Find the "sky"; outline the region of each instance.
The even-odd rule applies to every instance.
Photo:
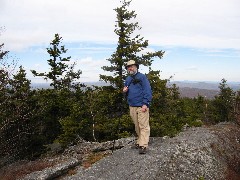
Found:
[[[239,68],[240,64],[240,0],[133,0],[128,9],[136,12],[135,22],[138,22],[141,29],[135,32],[149,42],[149,45],[145,52],[152,52],[160,50],[166,51],[162,59],[155,59],[152,65],[152,69],[161,71],[160,75],[162,79],[168,79],[172,77],[171,81],[215,81],[220,82],[223,78],[230,82],[239,82],[240,74]],[[114,9],[121,6],[120,0],[26,0],[0,0],[0,26],[2,29],[0,32],[0,44],[4,43],[4,50],[10,51],[10,56],[18,59],[18,64],[23,66],[27,73],[27,77],[33,82],[46,82],[40,77],[34,77],[29,70],[35,70],[38,72],[48,72],[49,68],[47,61],[50,58],[46,50],[50,46],[50,42],[54,39],[54,34],[58,33],[63,39],[62,43],[68,50],[66,56],[71,56],[71,63],[76,62],[76,69],[82,70],[80,81],[85,82],[93,82],[99,80],[99,74],[108,74],[100,68],[109,64],[108,60],[116,49],[118,38],[114,32],[116,21],[116,13]],[[140,72],[146,73],[147,69],[140,65]]]

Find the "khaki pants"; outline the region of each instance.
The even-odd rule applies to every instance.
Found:
[[[135,126],[135,130],[137,134],[138,138],[136,143],[140,146],[148,147],[149,138],[150,134],[149,116],[149,108],[144,112],[141,111],[141,107],[131,107],[130,105],[130,115],[132,119]]]

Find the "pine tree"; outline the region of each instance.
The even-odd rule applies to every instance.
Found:
[[[169,108],[168,103],[169,89],[167,88],[167,84],[168,80],[161,80],[160,75],[160,71],[154,71],[150,68],[147,76],[149,80],[151,87],[153,96],[151,104],[151,112],[152,116],[157,116],[160,114],[164,114]]]
[[[171,79],[163,79],[163,81],[160,77],[160,71],[155,71],[150,68],[149,67],[149,72],[147,75],[148,79],[149,79],[153,94],[153,98],[151,104],[151,116],[150,120],[151,128],[151,135],[156,136],[162,136],[166,135],[173,136],[178,132],[181,130],[182,124],[182,120],[184,116],[183,107],[182,103],[180,99],[179,91],[178,87],[174,84],[172,85],[168,84],[170,80]]]
[[[236,123],[238,123],[240,126],[240,90],[239,89],[236,93],[236,96],[234,106],[234,111]]]
[[[4,119],[6,112],[6,104],[8,101],[9,97],[7,96],[7,92],[9,83],[12,73],[9,69],[10,68],[14,68],[14,66],[10,66],[14,63],[10,64],[7,62],[8,56],[9,51],[7,51],[3,50],[4,46],[4,44],[1,44],[0,47],[0,123],[4,121]]]
[[[162,51],[152,52],[148,52],[144,54],[140,55],[143,50],[148,47],[148,41],[139,35],[134,35],[135,30],[139,30],[142,28],[138,24],[138,22],[133,22],[137,15],[134,11],[130,11],[127,9],[130,5],[131,1],[121,0],[122,6],[115,9],[117,16],[117,24],[115,25],[116,29],[114,31],[118,37],[118,42],[116,50],[111,56],[111,58],[107,59],[111,64],[111,66],[103,66],[102,69],[106,71],[112,72],[113,74],[112,76],[104,75],[100,75],[100,79],[108,82],[115,87],[121,91],[123,87],[123,82],[126,77],[126,73],[125,66],[127,62],[132,59],[136,61],[136,63],[141,64],[145,66],[151,66],[154,57],[162,58],[164,52]]]
[[[0,59],[1,61],[4,57],[5,56],[10,52],[8,51],[6,51],[2,50],[4,46],[4,44],[1,44],[0,47]]]
[[[32,73],[36,76],[40,76],[44,77],[44,79],[48,80],[48,79],[52,80],[50,86],[53,86],[55,90],[58,89],[65,88],[69,88],[74,79],[79,79],[82,72],[79,70],[76,72],[74,72],[74,68],[75,64],[69,65],[66,63],[70,61],[71,57],[62,57],[62,53],[63,54],[67,52],[67,50],[64,45],[61,45],[62,41],[62,37],[59,36],[59,34],[55,34],[55,37],[50,44],[50,47],[46,49],[51,58],[47,61],[51,68],[51,71],[47,73],[39,73],[35,71],[37,70],[31,70]]]
[[[219,85],[220,92],[218,96],[217,95],[213,101],[215,117],[215,122],[231,121],[234,120],[234,108],[235,92],[227,85],[227,81],[224,79],[223,78],[221,82]]]
[[[7,68],[4,59],[7,55],[10,52],[6,51],[3,50],[4,44],[1,44],[0,47],[0,66],[1,64],[0,71],[0,93],[3,89],[4,88],[5,88],[8,83],[9,78],[9,74],[6,69]]]
[[[30,80],[27,80],[25,70],[20,66],[19,70],[16,75],[13,75],[13,78],[9,80],[8,88],[5,95],[9,100],[4,104],[4,113],[1,117],[3,120],[0,131],[0,140],[1,144],[0,148],[2,153],[6,155],[10,155],[15,158],[19,158],[24,157],[30,155],[29,152],[32,149],[31,144],[32,137],[34,130],[31,122],[32,118],[36,112],[33,112],[36,110],[32,98],[33,93],[30,88]]]

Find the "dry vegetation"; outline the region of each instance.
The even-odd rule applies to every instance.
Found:
[[[109,154],[107,153],[102,152],[99,152],[95,153],[91,153],[87,156],[86,160],[83,161],[82,165],[84,168],[88,168],[92,166],[92,164],[93,164],[103,158],[107,156]]]
[[[20,161],[9,165],[4,167],[0,170],[0,174],[1,180],[14,180],[19,179],[25,176],[25,175],[35,171],[40,171],[48,167],[54,166],[56,162],[52,161],[53,162],[42,160],[37,160],[35,161]]]
[[[59,158],[61,155],[59,153],[59,157],[57,154],[55,158],[50,157],[46,157],[38,160],[32,161],[20,161],[6,166],[0,169],[0,174],[1,180],[16,180],[22,178],[28,174],[29,174],[36,171],[40,171],[46,168],[51,167],[57,164],[66,160],[65,158]],[[90,151],[92,150],[88,150],[88,152],[84,152],[83,159],[81,166],[86,169],[90,167],[96,162],[112,153],[110,152],[112,151],[94,152]],[[76,174],[76,169],[72,168],[74,169],[70,169],[67,173],[67,175],[71,175]]]

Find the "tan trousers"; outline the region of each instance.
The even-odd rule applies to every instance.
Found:
[[[131,107],[130,105],[130,115],[132,119],[135,126],[135,130],[137,134],[138,138],[136,143],[140,146],[148,147],[149,138],[150,134],[149,116],[149,108],[144,112],[141,111],[141,107]]]

